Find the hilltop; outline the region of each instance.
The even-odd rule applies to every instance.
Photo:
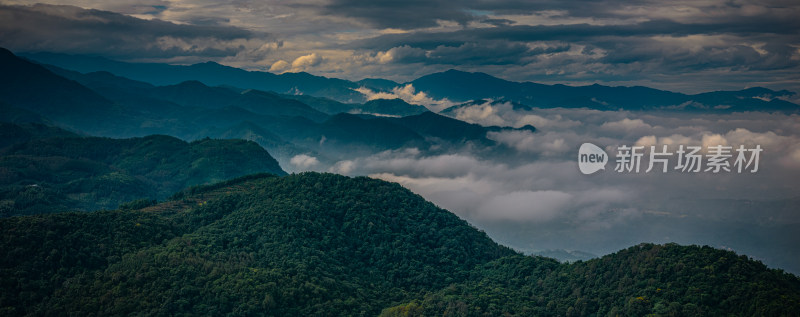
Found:
[[[115,209],[122,203],[134,200],[162,200],[180,189],[190,186],[216,182],[252,173],[265,172],[280,175],[285,174],[273,157],[256,143],[242,140],[225,140],[203,139],[189,143],[170,136],[154,135],[139,138],[119,139],[82,136],[59,128],[36,124],[20,124],[0,123],[0,165],[3,169],[0,178],[0,216],[48,213],[72,210],[90,211],[100,209]]]
[[[520,315],[668,314],[689,315],[797,315],[800,310],[800,279],[734,253],[705,247],[669,245],[641,245],[595,260],[564,265],[548,258],[525,256],[504,247],[453,214],[430,203],[396,184],[364,177],[351,178],[330,174],[307,173],[278,177],[262,173],[211,185],[189,188],[174,195],[169,201],[147,207],[88,213],[68,213],[0,219],[2,266],[0,270],[0,308],[8,315],[44,315],[65,312],[86,315],[168,315],[172,314],[309,316],[314,315]]]

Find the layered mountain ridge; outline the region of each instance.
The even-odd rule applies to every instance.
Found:
[[[398,185],[363,177],[351,178],[330,174],[306,173],[280,177],[258,174],[219,183],[185,189],[163,203],[122,210],[6,218],[0,220],[2,253],[0,308],[9,315],[54,314],[61,312],[107,315],[131,314],[156,315],[184,313],[206,315],[448,315],[588,315],[616,313],[629,315],[660,314],[700,315],[717,314],[794,315],[800,311],[800,279],[728,251],[672,245],[639,245],[596,260],[564,265],[548,258],[523,256],[496,243],[458,217],[439,208]]]

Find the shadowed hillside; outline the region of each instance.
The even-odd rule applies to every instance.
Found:
[[[641,245],[595,260],[564,265],[548,258],[523,256],[499,245],[461,219],[395,184],[363,177],[351,178],[330,174],[306,173],[281,177],[260,174],[181,191],[164,203],[121,210],[6,218],[1,220],[0,307],[6,315],[46,315],[67,312],[84,315],[173,315],[266,315],[270,316],[353,315],[415,316],[438,315],[511,316],[618,315],[641,316],[651,314],[670,316],[732,315],[796,315],[800,310],[800,279],[730,252],[704,247]]]
[[[137,199],[163,199],[180,189],[189,186],[219,181],[257,172],[267,172],[281,175],[285,173],[268,153],[254,142],[239,140],[219,140],[205,139],[188,143],[173,137],[156,135],[141,138],[119,139],[92,137],[82,137],[60,129],[36,124],[19,125],[0,123],[0,133],[3,137],[0,149],[0,214],[4,216],[56,212],[70,210],[89,210],[117,208],[120,203]]]

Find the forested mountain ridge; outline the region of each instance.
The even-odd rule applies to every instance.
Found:
[[[797,276],[778,270],[768,269],[765,265],[729,251],[697,246],[640,244],[600,258],[568,264],[544,261],[540,258],[513,256],[490,262],[475,270],[469,281],[461,284],[453,284],[444,289],[421,298],[386,310],[382,316],[397,316],[396,312],[409,311],[418,316],[611,316],[796,316],[800,311],[800,280]]]
[[[67,312],[84,315],[246,315],[291,316],[328,315],[399,316],[471,315],[475,316],[656,315],[670,316],[737,315],[793,316],[800,312],[800,279],[734,253],[707,247],[642,244],[596,260],[563,265],[549,258],[523,256],[496,243],[464,221],[394,183],[362,177],[352,178],[330,174],[305,173],[279,177],[264,174],[248,176],[216,184],[189,188],[174,195],[169,201],[148,207],[86,213],[66,213],[1,219],[0,309],[7,315],[46,315]]]
[[[226,86],[211,87],[198,80],[189,80],[166,86],[157,86],[103,71],[84,74],[50,65],[40,65],[18,57],[9,51],[0,49],[0,65],[9,69],[0,78],[6,85],[0,89],[0,121],[48,123],[92,135],[123,138],[160,134],[172,136],[189,141],[207,137],[218,138],[236,137],[256,141],[288,169],[294,167],[290,160],[298,155],[313,156],[324,165],[331,166],[339,160],[352,159],[354,154],[367,156],[384,151],[407,147],[422,149],[460,146],[463,140],[480,142],[487,146],[498,145],[484,136],[489,129],[430,113],[422,106],[409,104],[399,99],[388,100],[378,99],[361,104],[347,103],[305,95],[292,95]],[[340,83],[336,80],[322,80],[318,83]],[[53,98],[39,91],[50,91],[55,94]]]
[[[260,172],[267,172],[279,175],[285,174],[274,158],[256,143],[242,140],[222,140],[204,139],[188,143],[173,137],[156,135],[141,138],[119,139],[80,136],[58,128],[35,124],[24,124],[20,125],[0,123],[0,135],[3,139],[0,143],[0,216],[46,213],[74,210],[114,209],[121,203],[137,199],[162,199],[187,186],[216,182],[244,175]]]
[[[474,266],[515,252],[497,244],[456,216],[435,206],[397,184],[362,177],[351,178],[330,174],[307,173],[282,177],[255,175],[209,186],[195,187],[175,195],[172,200],[142,209],[59,214],[0,219],[2,257],[0,307],[9,315],[76,313],[85,315],[162,314],[310,316],[314,315],[376,315],[384,308],[411,298],[420,291],[430,291],[467,278]]]

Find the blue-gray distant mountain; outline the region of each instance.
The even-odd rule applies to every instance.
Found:
[[[338,101],[325,97],[319,97],[308,95],[302,95],[282,94],[283,97],[296,100],[306,104],[317,110],[330,115],[341,113],[348,113],[359,106],[358,104],[346,103]]]
[[[0,104],[3,108],[2,113],[21,115],[25,112],[38,114],[47,118],[61,121],[64,125],[69,127],[86,126],[98,127],[105,124],[99,119],[118,114],[119,109],[115,109],[114,104],[109,100],[78,83],[56,75],[39,65],[20,59],[8,50],[0,48],[0,63],[2,70],[0,74]],[[14,110],[10,108],[24,109],[24,111]]]
[[[100,71],[107,71],[120,76],[161,86],[178,84],[186,81],[195,80],[210,86],[228,85],[246,89],[256,89],[281,93],[304,94],[330,97],[343,102],[364,102],[364,95],[353,90],[363,86],[346,80],[316,76],[306,73],[287,73],[279,75],[267,72],[249,71],[209,62],[185,66],[150,63],[127,63],[115,61],[99,57],[47,53],[25,54],[25,57],[47,64],[84,73]]]
[[[499,127],[482,127],[429,112],[426,107],[409,104],[400,99],[376,99],[363,104],[345,103],[326,98],[303,95],[292,95],[226,86],[211,87],[199,81],[191,80],[172,85],[160,86],[119,76],[105,71],[82,73],[50,65],[43,67],[12,56],[6,64],[22,64],[38,69],[43,75],[27,82],[25,87],[39,87],[44,85],[37,80],[44,80],[61,83],[98,100],[114,112],[98,117],[96,107],[90,108],[75,107],[69,99],[58,104],[76,117],[91,118],[89,122],[67,125],[71,129],[93,135],[117,137],[131,137],[159,134],[172,135],[188,141],[206,137],[225,138],[242,138],[255,141],[269,151],[283,164],[287,164],[294,156],[302,154],[312,155],[329,164],[355,154],[368,155],[382,151],[411,146],[424,150],[435,144],[454,146],[466,141],[474,141],[486,146],[495,146],[494,142],[486,138],[486,133]],[[19,106],[47,118],[53,113],[20,101]],[[57,116],[53,119],[56,124],[61,124],[62,118]],[[9,91],[6,95],[17,98],[14,91]],[[105,125],[98,128],[94,122],[101,122]],[[53,86],[53,90],[68,89]]]
[[[370,79],[356,83],[301,74],[275,74],[251,72],[209,63],[190,66],[121,63],[97,58],[41,54],[28,56],[54,56],[74,63],[79,70],[87,69],[79,60],[94,68],[107,67],[111,72],[104,70],[86,73],[50,65],[44,67],[16,57],[8,51],[4,62],[11,69],[35,69],[40,75],[33,77],[18,76],[13,73],[3,74],[10,85],[19,89],[6,89],[0,100],[8,105],[1,110],[16,122],[23,119],[35,122],[45,122],[93,135],[116,137],[135,137],[153,134],[165,134],[189,141],[206,137],[221,138],[243,138],[256,141],[287,167],[293,157],[302,154],[313,156],[328,166],[342,159],[410,146],[426,151],[434,148],[446,149],[471,141],[485,148],[487,153],[514,153],[486,137],[486,132],[514,129],[510,127],[483,127],[428,112],[426,108],[397,99],[390,100],[378,99],[362,103],[342,101],[336,91],[355,92],[354,88],[369,85],[376,91],[390,91],[393,81]],[[798,106],[776,98],[790,96],[790,92],[755,88],[734,92],[716,92],[694,95],[688,95],[641,87],[609,87],[597,85],[578,87],[511,82],[480,73],[469,73],[452,70],[422,77],[410,84],[434,97],[468,101],[445,110],[441,114],[452,116],[457,109],[484,104],[510,104],[514,110],[527,111],[535,107],[585,107],[608,110],[626,109],[631,110],[660,109],[674,111],[712,111],[779,110],[791,113]],[[277,76],[284,82],[292,78],[309,77],[309,83],[320,95],[299,94],[295,86],[283,86],[284,93],[249,89],[249,81],[270,82]],[[146,77],[141,68],[165,71],[160,80],[187,79],[170,85],[158,85],[121,76],[113,71],[127,71],[134,75]],[[55,102],[35,93],[34,87],[46,87],[48,91],[63,92],[64,97]],[[199,69],[222,74],[215,79],[216,86],[189,76],[208,76]],[[70,110],[60,113],[49,108],[56,106]],[[535,132],[536,127],[526,126],[519,129]]]
[[[394,88],[398,87],[399,83],[390,80],[377,78],[367,78],[356,82],[361,86],[374,88],[378,90],[385,91],[390,91]]]
[[[739,91],[721,91],[690,95],[637,86],[631,87],[609,87],[596,84],[587,86],[550,85],[528,82],[516,82],[500,79],[484,73],[473,73],[454,70],[449,70],[421,77],[411,82],[417,91],[421,91],[436,99],[447,98],[454,101],[465,102],[478,99],[504,99],[535,107],[565,107],[569,108],[584,107],[603,110],[670,110],[723,112],[742,111],[779,111],[793,113],[800,111],[800,106],[782,99],[796,94],[787,90],[775,91],[764,88],[752,88]]]
[[[417,91],[421,91],[436,99],[446,98],[453,101],[465,102],[477,99],[505,99],[535,107],[584,107],[603,110],[658,110],[720,112],[749,111],[778,111],[790,113],[800,112],[800,106],[785,100],[796,93],[784,90],[778,91],[758,87],[737,91],[719,91],[690,95],[638,86],[630,87],[612,87],[595,84],[587,86],[549,85],[530,82],[515,82],[497,78],[487,74],[449,70],[444,72],[426,75],[409,82]],[[191,80],[196,80],[210,86],[226,85],[248,89],[256,89],[287,94],[300,94],[330,98],[343,103],[364,103],[366,97],[353,89],[367,87],[377,91],[389,91],[402,85],[389,80],[372,78],[354,82],[346,80],[316,76],[306,73],[286,73],[278,75],[266,72],[247,71],[210,62],[186,66],[159,64],[124,63],[98,57],[45,53],[23,55],[39,62],[81,72],[108,71],[117,75],[158,85],[172,85]]]
[[[429,111],[426,107],[422,106],[409,104],[401,99],[397,98],[395,99],[375,99],[367,102],[352,110],[362,113],[369,114],[393,116],[399,116],[399,117],[422,114]]]
[[[280,95],[285,98],[298,100],[319,111],[332,115],[340,113],[363,114],[369,114],[381,116],[406,116],[420,114],[430,110],[423,106],[410,104],[398,98],[392,99],[376,99],[367,101],[363,104],[355,103],[342,103],[329,98],[306,95]]]
[[[84,74],[51,66],[46,67],[57,74],[76,81],[90,88],[107,98],[127,105],[139,110],[154,108],[162,112],[177,105],[181,107],[218,109],[228,107],[237,107],[258,114],[276,116],[300,116],[320,121],[328,117],[325,113],[318,111],[303,103],[276,93],[249,89],[240,91],[235,89],[219,87],[210,87],[196,80],[190,80],[173,85],[159,86],[154,86],[147,83],[133,80],[106,72],[95,72]]]
[[[490,129],[479,125],[468,123],[431,112],[426,112],[421,114],[399,118],[388,118],[383,120],[411,129],[424,136],[437,138],[453,142],[461,142],[473,140],[485,141],[486,132]]]
[[[470,101],[464,103],[447,108],[441,111],[440,114],[452,115],[458,110],[475,106],[488,105],[495,106],[503,104],[509,104],[513,110],[518,111],[530,111],[533,109],[529,106],[514,101],[503,99],[494,100],[490,99],[477,99]]]

